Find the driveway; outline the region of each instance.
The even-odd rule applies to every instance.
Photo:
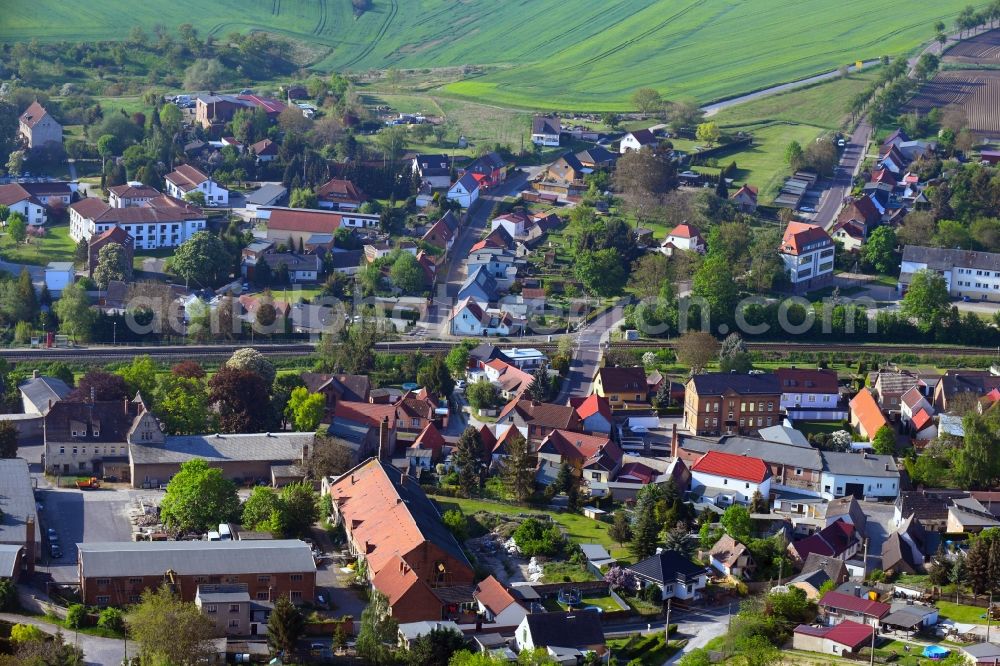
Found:
[[[49,572],[54,582],[67,583],[79,581],[76,563],[77,552],[76,544],[87,542],[127,542],[132,540],[132,527],[127,514],[136,497],[147,491],[116,490],[106,489],[86,491],[40,487],[36,492],[36,501],[43,505],[39,520],[43,533],[50,527],[56,530],[63,553],[63,558],[53,560],[48,555],[47,540],[43,552],[40,570]]]
[[[571,396],[584,396],[589,395],[592,380],[599,364],[603,350],[603,343],[609,341],[611,329],[624,318],[623,308],[624,304],[624,300],[589,323],[574,335],[574,348],[568,375],[555,402],[565,404]]]
[[[33,625],[45,632],[53,635],[62,630],[64,642],[74,643],[84,651],[84,664],[99,666],[118,666],[125,655],[125,642],[121,640],[87,635],[69,631],[38,618],[7,613],[0,613],[0,620],[8,622]],[[138,645],[133,642],[128,648],[128,655],[135,657],[138,653]]]

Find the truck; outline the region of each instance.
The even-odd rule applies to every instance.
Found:
[[[95,489],[100,488],[100,480],[96,477],[90,477],[89,479],[83,480],[77,480],[76,485],[78,489],[83,490]]]

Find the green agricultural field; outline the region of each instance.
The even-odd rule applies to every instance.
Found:
[[[425,0],[373,0],[373,8],[356,17],[350,0],[179,0],[169,3],[136,4],[122,0],[90,0],[84,9],[61,0],[6,0],[0,27],[0,40],[83,41],[122,39],[134,25],[149,31],[157,24],[170,28],[193,22],[201,32],[223,37],[231,31],[262,30],[310,45],[311,64],[321,71],[360,71],[389,68],[411,69],[452,68],[471,66],[463,80],[444,86],[447,95],[524,108],[603,110],[627,108],[630,94],[640,86],[654,86],[670,97],[690,96],[705,102],[822,72],[856,60],[908,52],[932,36],[932,24],[939,18],[950,21],[969,0],[909,3],[903,11],[882,11],[865,0],[688,0],[540,0],[520,2]]]

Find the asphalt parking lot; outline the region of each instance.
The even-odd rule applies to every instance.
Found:
[[[135,497],[144,494],[139,491],[102,489],[89,491],[69,489],[39,488],[36,492],[36,501],[42,505],[39,517],[43,540],[42,570],[48,570],[54,582],[74,582],[78,580],[76,565],[76,544],[84,542],[132,541],[132,530],[128,515]],[[56,530],[63,553],[62,559],[50,559],[47,539],[44,535],[49,527]]]

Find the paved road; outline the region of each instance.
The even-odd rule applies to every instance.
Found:
[[[556,400],[560,404],[565,403],[573,396],[582,397],[589,394],[592,380],[599,364],[603,350],[602,343],[607,342],[612,328],[623,319],[624,300],[588,324],[575,334],[573,357],[571,360],[569,373]]]
[[[7,613],[0,613],[0,620],[8,622],[33,625],[46,632],[53,635],[58,631],[62,631],[65,642],[77,644],[84,651],[84,664],[99,666],[116,666],[120,664],[125,652],[125,645],[123,640],[92,636],[68,631],[46,621],[30,616],[25,616]],[[129,656],[138,656],[138,645],[132,642],[128,647]]]
[[[705,115],[709,117],[726,108],[761,98],[814,84],[841,76],[838,69],[803,79],[775,86],[737,97],[713,103],[702,107]],[[879,60],[864,61],[863,66],[868,67],[878,64]],[[848,68],[852,72],[858,71],[857,67],[853,65]]]
[[[686,611],[674,611],[670,617],[670,622],[678,624],[678,631],[672,637],[686,638],[688,642],[685,648],[666,661],[663,666],[674,663],[689,651],[703,647],[712,639],[724,634],[728,629],[727,619],[730,609],[734,612],[738,611],[737,604],[731,606],[723,606],[715,608]],[[637,622],[606,626],[605,632],[614,635],[626,632],[647,634],[665,631],[666,618],[651,623]]]
[[[832,181],[823,193],[814,218],[815,223],[827,229],[835,222],[845,197],[850,193],[853,179],[864,158],[867,144],[872,132],[871,126],[866,118],[861,120],[844,149],[834,175]]]
[[[505,182],[488,194],[481,196],[469,211],[467,223],[463,226],[447,257],[442,272],[446,279],[438,285],[437,292],[428,313],[428,327],[446,337],[449,333],[446,329],[447,319],[450,314],[459,290],[466,277],[466,260],[472,247],[484,234],[495,204],[506,196],[523,189],[527,179],[526,174],[520,171],[513,171]]]

